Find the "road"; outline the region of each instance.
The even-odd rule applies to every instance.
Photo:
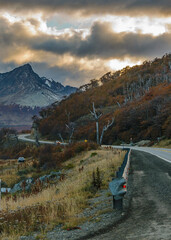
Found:
[[[19,136],[18,134],[18,139],[22,141],[28,142],[32,142],[35,143],[35,140],[28,137],[30,137],[30,134],[20,134]],[[53,141],[49,141],[45,140],[47,141],[41,140],[38,142],[41,144],[49,144],[53,145],[56,143]],[[62,145],[66,145],[68,143],[59,143]]]
[[[144,147],[128,146],[117,146],[111,145],[111,147],[121,149],[127,148],[131,148],[133,150],[141,151],[149,153],[158,157],[165,161],[169,162],[170,164],[171,162],[171,149],[164,148],[160,148]],[[108,147],[107,145],[103,145],[103,147]]]
[[[35,143],[35,140],[33,139],[28,138],[30,137],[30,134],[20,134],[19,136],[18,134],[18,139],[22,141],[31,142]],[[43,144],[54,144],[54,142],[50,141],[46,141],[40,140],[39,142]]]
[[[159,148],[142,147],[140,147],[126,146],[132,149],[133,150],[135,150],[147,152],[152,154],[170,163],[171,163],[171,149]],[[20,134],[19,136],[18,134],[18,139],[22,141],[33,142],[35,142],[35,140],[29,138],[30,134]],[[39,142],[42,144],[56,144],[52,141],[46,141],[40,140]],[[116,146],[113,145],[110,147],[123,149],[126,147],[122,146]],[[68,143],[61,143],[61,145],[65,145]],[[108,147],[108,145],[103,145],[103,147]]]
[[[104,230],[104,233],[88,239],[97,240],[115,240],[113,239],[122,240],[163,240],[171,240],[171,183],[170,185],[171,178],[171,164],[155,156],[145,152],[141,151],[133,150],[131,156],[131,174],[129,180],[128,191],[131,190],[132,199],[130,205],[129,213],[122,223],[115,225],[110,229]]]

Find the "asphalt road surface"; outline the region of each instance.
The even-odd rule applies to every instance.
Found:
[[[155,156],[145,152],[133,150],[131,156],[131,173],[129,178],[129,182],[132,199],[131,199],[129,211],[127,215],[124,220],[119,224],[114,225],[111,229],[104,230],[104,233],[88,239],[99,240],[123,240],[127,239],[132,240],[171,240],[171,164]],[[128,190],[129,192],[129,185]]]
[[[128,146],[130,145],[126,146],[115,146],[113,145],[110,147],[122,149],[127,148],[131,148],[132,150],[136,150],[146,152],[151,153],[151,154],[161,158],[162,159],[170,163],[171,163],[171,149],[163,148],[146,147]]]
[[[18,134],[18,139],[22,141],[35,143],[35,140],[28,137],[30,137],[30,134],[20,134],[19,136]],[[45,140],[47,141],[43,140],[39,140],[39,143],[42,144],[49,144],[53,145],[56,143],[53,141],[49,141]],[[66,143],[59,143],[62,145],[66,145]]]
[[[35,143],[35,140],[28,137],[30,137],[30,134],[20,134],[19,136],[18,134],[18,139],[22,141],[32,142]],[[39,141],[40,143],[49,144],[54,144],[54,142],[50,141],[44,141],[43,140]]]

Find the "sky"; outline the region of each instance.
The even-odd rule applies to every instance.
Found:
[[[65,85],[70,85],[78,87],[87,83],[92,79],[97,79],[107,72],[121,69],[127,66],[131,66],[142,63],[146,60],[151,60],[157,57],[161,57],[166,53],[171,53],[171,0],[67,0],[4,0],[0,0],[0,73],[6,72],[11,70],[18,66],[30,63],[35,71],[40,76],[51,78]]]

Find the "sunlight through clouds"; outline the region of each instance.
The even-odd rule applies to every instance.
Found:
[[[137,1],[129,8],[128,2],[110,1],[107,5],[106,1],[88,1],[78,1],[74,8],[70,1],[63,2],[59,1],[50,2],[46,0],[42,2],[37,0],[27,2],[18,0],[16,1],[6,1],[0,0],[1,7],[0,12],[0,23],[1,33],[0,40],[1,56],[0,65],[1,66],[0,72],[5,72],[9,68],[8,64],[17,66],[29,62],[37,67],[36,71],[40,74],[46,70],[54,76],[60,81],[65,81],[64,74],[66,70],[66,77],[67,81],[76,82],[73,76],[77,76],[77,86],[90,79],[103,74],[108,71],[113,71],[121,69],[125,67],[140,64],[145,60],[150,60],[155,57],[161,56],[170,51],[171,47],[171,17],[167,3],[163,7],[157,0],[158,4],[150,3],[150,6],[143,1]],[[60,80],[60,72],[62,72],[63,76]]]
[[[106,64],[109,68],[110,66],[110,69],[114,71],[119,70],[128,66],[131,67],[135,65],[139,65],[142,64],[143,61],[136,61],[136,62],[129,60],[131,59],[126,59],[122,61],[122,60],[113,59],[106,63]]]
[[[167,32],[167,25],[170,24],[171,24],[171,17],[169,18],[162,18],[138,17],[118,16],[112,16],[108,15],[106,16],[101,18],[99,17],[95,19],[98,21],[104,22],[108,22],[112,23],[114,32],[120,33],[121,32],[132,32],[136,33],[137,32],[141,32],[141,34],[150,34],[154,36],[157,36],[166,32]]]

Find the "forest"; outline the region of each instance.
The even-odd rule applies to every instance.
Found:
[[[68,141],[72,138],[72,141],[82,140],[86,139],[92,141],[96,141],[96,133],[95,122],[91,113],[94,102],[97,113],[101,114],[99,121],[99,132],[101,133],[104,126],[114,118],[114,122],[108,131],[104,133],[103,143],[108,144],[119,142],[129,142],[131,138],[135,142],[144,139],[148,139],[152,141],[163,137],[170,138],[171,134],[171,111],[170,107],[171,99],[171,54],[166,54],[161,58],[156,58],[151,61],[146,61],[141,65],[137,65],[133,67],[127,67],[119,71],[112,73],[107,73],[99,79],[92,79],[89,84],[82,86],[78,91],[56,105],[54,104],[47,108],[40,111],[40,116],[35,120],[38,126],[40,135],[48,139],[56,139]]]

